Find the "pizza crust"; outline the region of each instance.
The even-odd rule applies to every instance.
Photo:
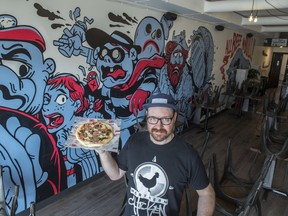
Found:
[[[87,122],[82,124],[77,128],[76,132],[76,136],[79,141],[85,146],[89,147],[90,146],[100,147],[107,144],[113,139],[114,135],[113,127],[109,124],[101,122]]]

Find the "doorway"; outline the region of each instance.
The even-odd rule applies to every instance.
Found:
[[[274,52],[272,58],[271,62],[271,67],[269,72],[268,79],[267,88],[277,88],[282,82],[287,81],[288,81],[288,53],[283,53],[285,52],[280,53]]]
[[[283,57],[283,53],[273,53],[271,64],[271,66],[268,79],[268,88],[277,88],[278,86],[280,74],[282,62]]]

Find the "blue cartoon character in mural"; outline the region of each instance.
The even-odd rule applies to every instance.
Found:
[[[201,112],[196,112],[201,110],[201,106],[204,102],[209,93],[212,84],[211,81],[215,78],[212,74],[214,58],[214,45],[213,38],[210,31],[206,27],[200,26],[198,29],[193,31],[193,35],[190,36],[191,40],[191,46],[189,56],[188,64],[190,65],[193,85],[193,94],[192,101],[193,113],[194,121],[198,122],[201,114]]]
[[[157,86],[157,77],[164,64],[163,52],[166,38],[168,40],[169,32],[177,16],[171,13],[167,13],[162,16],[160,21],[152,17],[147,17],[143,18],[137,27],[133,43],[129,36],[119,31],[115,31],[110,35],[103,31],[95,28],[87,30],[87,19],[82,21],[78,19],[70,30],[66,28],[63,32],[64,33],[58,41],[54,41],[54,45],[58,46],[58,51],[67,57],[83,55],[87,58],[87,62],[91,67],[95,66],[100,79],[97,85],[90,79],[85,90],[90,102],[90,108],[84,115],[88,117],[118,118],[122,120],[121,127],[121,140],[124,145],[131,133],[135,131],[133,126],[136,122],[136,118],[141,122],[144,118],[144,111],[142,105],[146,100],[155,90]],[[91,48],[83,46],[87,41]],[[77,18],[81,11],[77,10]],[[102,99],[102,104],[98,101]],[[94,86],[97,86],[96,90]]]
[[[99,172],[98,160],[95,151],[88,150],[80,148],[68,148],[64,145],[71,130],[76,116],[84,112],[88,106],[88,102],[84,96],[84,89],[81,83],[75,77],[70,74],[62,74],[50,78],[47,83],[46,90],[44,96],[44,102],[42,112],[43,117],[47,125],[48,132],[56,136],[57,146],[61,151],[66,170],[67,180],[67,186],[70,187],[81,181],[88,179]]]
[[[97,83],[98,89],[93,88],[84,88],[89,92],[90,107],[89,112],[85,112],[91,117],[98,117],[102,115],[103,118],[118,118],[122,120],[121,127],[121,139],[123,146],[131,134],[135,131],[133,126],[136,122],[136,118],[141,122],[144,118],[144,111],[142,105],[146,100],[155,90],[157,86],[157,77],[161,68],[163,67],[164,63],[163,53],[165,41],[169,37],[169,32],[177,16],[171,13],[167,13],[162,16],[160,21],[152,17],[144,17],[137,27],[133,43],[129,36],[119,31],[115,31],[110,35],[103,31],[95,28],[87,30],[87,25],[85,21],[77,21],[70,30],[66,28],[63,32],[64,33],[58,41],[54,41],[54,45],[58,46],[59,52],[68,57],[81,55],[87,57],[87,62],[91,67],[95,66],[100,78],[100,83]],[[92,49],[82,45],[87,41]],[[93,107],[93,99],[96,100]],[[98,100],[102,100],[102,105]],[[92,82],[91,79],[87,85]]]
[[[123,146],[131,133],[134,133],[134,126],[138,117],[141,122],[144,118],[145,112],[142,106],[146,100],[156,88],[157,82],[155,68],[161,68],[164,64],[164,59],[159,56],[149,59],[138,59],[141,49],[139,46],[135,45],[129,36],[119,31],[115,31],[110,35],[100,29],[94,28],[90,29],[85,32],[85,29],[78,26],[72,26],[73,32],[65,28],[64,35],[58,40],[53,43],[66,55],[84,55],[87,59],[87,63],[91,66],[95,66],[99,73],[101,86],[99,99],[101,99],[105,118],[117,118],[121,119],[121,139]],[[91,48],[82,46],[83,41],[87,41]],[[67,52],[63,51],[68,47]]]
[[[29,207],[30,203],[43,199],[59,192],[61,188],[60,156],[53,138],[47,131],[45,125],[35,118],[41,109],[43,102],[43,96],[46,82],[55,69],[55,62],[51,59],[44,59],[43,54],[46,48],[44,40],[39,32],[31,26],[17,26],[17,21],[14,17],[7,15],[4,15],[0,17],[0,104],[0,163],[3,168],[3,173],[5,189],[5,197],[8,202],[12,200],[14,185],[19,185],[18,212]],[[12,203],[7,203],[10,208]]]
[[[211,80],[212,76],[214,57],[214,45],[213,38],[210,31],[206,28],[201,25],[198,29],[193,31],[193,35],[191,37],[191,47],[190,51],[191,51],[190,57],[188,62],[191,67],[193,84],[195,92],[199,93],[199,90],[203,90],[205,88],[209,88],[209,81]]]
[[[141,51],[138,55],[138,59],[156,59],[160,57],[164,58],[164,54],[165,42],[168,39],[170,30],[173,26],[173,22],[177,17],[169,15],[171,13],[167,13],[162,16],[160,21],[153,17],[148,16],[143,18],[138,25],[135,32],[134,40],[134,44],[141,47]],[[160,73],[161,68],[155,68],[155,72],[158,80],[159,79]],[[157,87],[155,91],[157,91]]]
[[[161,93],[165,93],[171,95],[177,103],[178,113],[184,118],[190,118],[192,109],[191,100],[193,92],[192,85],[192,78],[190,73],[189,66],[186,61],[188,54],[189,48],[185,39],[186,35],[184,30],[179,35],[175,35],[175,31],[173,34],[172,40],[166,44],[165,55],[166,64],[162,69],[160,73],[159,82],[158,88]]]
[[[132,132],[134,126],[137,116],[141,122],[144,118],[145,112],[142,106],[146,100],[156,88],[157,81],[155,72],[155,68],[161,68],[164,63],[164,59],[161,57],[150,59],[144,59],[138,60],[137,57],[141,50],[139,46],[133,44],[133,42],[126,34],[116,31],[109,35],[101,30],[99,29],[90,29],[87,31],[86,38],[88,43],[94,50],[93,54],[96,67],[100,74],[100,80],[103,84],[101,91],[101,95],[104,100],[105,111],[110,115],[112,119],[117,118],[121,119],[121,137],[123,145]]]
[[[148,16],[142,19],[138,25],[135,32],[134,40],[134,44],[137,45],[141,47],[141,51],[138,55],[138,59],[146,58],[154,58],[152,57],[156,55],[160,56],[164,56],[163,55],[165,44],[165,40],[167,40],[169,36],[169,32],[173,25],[173,19],[169,18],[164,14],[162,17],[160,23],[156,18]]]

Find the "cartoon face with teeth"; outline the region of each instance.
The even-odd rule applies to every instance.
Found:
[[[96,67],[100,74],[101,81],[105,87],[110,88],[124,84],[128,82],[132,75],[136,62],[137,56],[140,50],[140,47],[133,45],[133,41],[125,34],[121,32],[116,31],[109,35],[99,29],[92,29],[92,32],[88,30],[87,35],[87,40],[90,45],[95,48],[94,55],[95,59],[97,59]],[[90,35],[94,35],[90,41]],[[94,36],[98,39],[96,41]]]
[[[120,46],[116,45],[116,46],[111,44],[107,44],[102,48],[101,48],[99,57],[100,61],[98,59],[97,63],[97,67],[100,72],[101,70],[101,80],[105,86],[109,88],[112,87],[116,85],[120,85],[126,83],[130,78],[134,68],[133,61],[136,57],[136,54],[132,54],[129,50],[124,49]]]

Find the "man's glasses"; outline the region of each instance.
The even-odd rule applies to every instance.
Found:
[[[161,124],[164,125],[170,125],[172,122],[173,117],[169,118],[171,117],[158,118],[153,116],[149,116],[146,118],[148,123],[151,124],[155,125],[156,124],[157,124],[160,119]]]

